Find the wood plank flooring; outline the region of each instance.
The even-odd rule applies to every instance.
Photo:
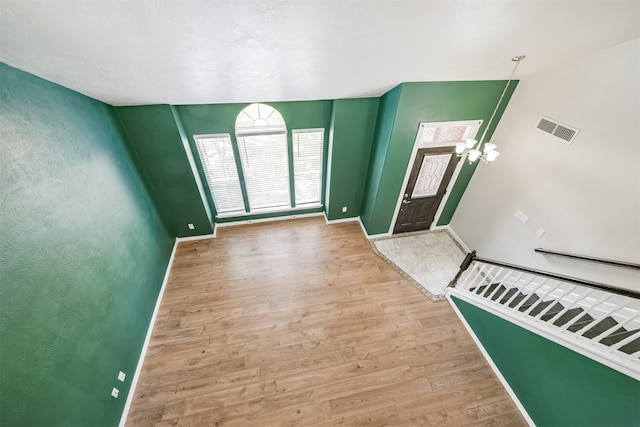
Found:
[[[179,244],[127,421],[127,426],[358,426],[466,426],[525,426],[525,422],[446,300],[434,303],[373,253],[357,222],[326,225],[322,217],[218,228],[217,238]]]

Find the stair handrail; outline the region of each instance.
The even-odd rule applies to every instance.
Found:
[[[476,261],[505,268],[508,268],[563,281],[578,284],[587,287],[606,291],[607,292],[625,296],[637,299],[640,299],[640,292],[635,291],[578,278],[554,273],[546,271],[533,269],[526,267],[480,257],[478,257],[474,249],[472,252],[467,254],[465,258],[462,262],[459,270],[453,280],[449,283],[448,287],[455,287],[459,279],[472,263]]]
[[[633,263],[625,261],[621,261],[608,259],[576,254],[569,253],[557,251],[553,251],[542,248],[536,248],[533,250],[537,253],[539,253],[576,259],[610,265],[618,267],[636,269],[640,270],[640,264]]]

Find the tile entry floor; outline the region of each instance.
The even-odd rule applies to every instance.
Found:
[[[443,299],[445,289],[458,271],[459,267],[465,256],[465,252],[446,230],[435,230],[401,234],[372,240],[371,242],[374,252],[390,264],[427,294],[433,300]]]

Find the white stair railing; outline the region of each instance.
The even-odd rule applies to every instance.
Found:
[[[465,258],[458,273],[448,288],[447,293],[461,298],[491,312],[621,372],[640,380],[640,295],[636,292],[578,279],[480,258],[474,252]]]

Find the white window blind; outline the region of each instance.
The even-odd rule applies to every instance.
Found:
[[[321,202],[323,147],[324,129],[311,129],[309,130],[295,130],[292,132],[295,197],[296,206],[304,204],[317,203]]]
[[[289,172],[287,148],[287,136],[285,132],[278,134],[266,134],[238,136],[237,141],[244,175],[245,183],[251,212],[255,210],[290,206]]]
[[[292,151],[289,151],[289,143],[286,125],[282,115],[272,107],[264,104],[251,104],[242,110],[236,118],[236,140],[232,141],[229,134],[201,135],[194,136],[207,181],[210,187],[217,214],[227,217],[266,212],[286,211],[295,207],[307,208],[315,205],[320,206],[322,190],[323,175],[324,129],[293,130],[291,135]],[[295,185],[295,195],[291,191],[291,182]],[[248,203],[245,211],[245,199]]]
[[[220,134],[216,135],[206,135],[194,136],[195,141],[208,183],[211,190],[217,212],[222,214],[226,214],[234,212],[244,213],[245,211],[234,155],[229,134]]]

